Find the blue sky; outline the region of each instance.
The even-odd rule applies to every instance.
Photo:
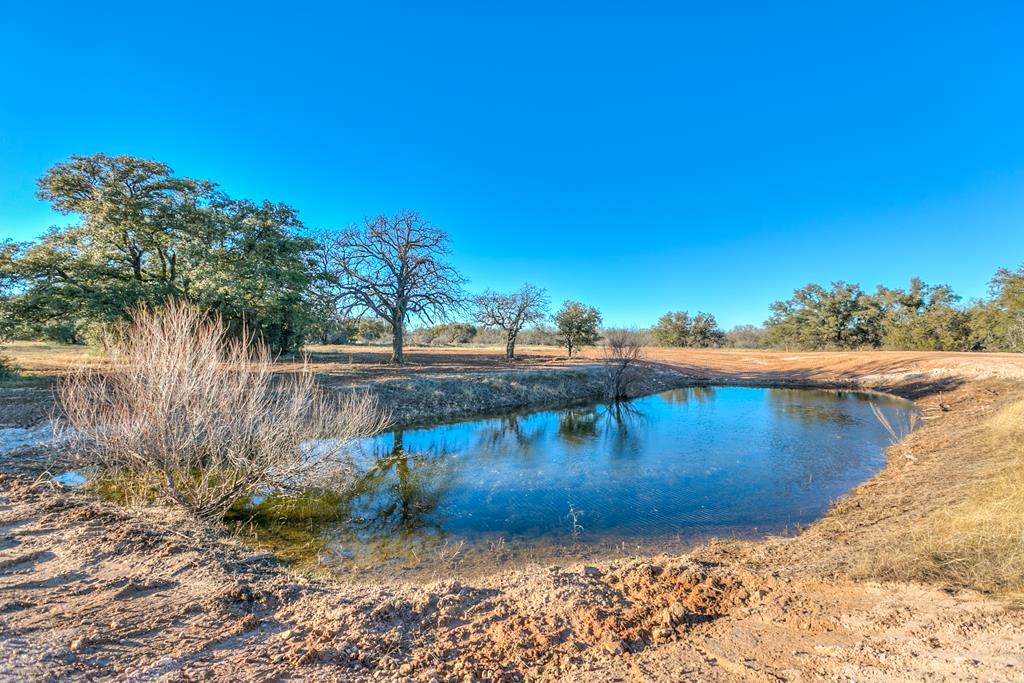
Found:
[[[470,289],[509,289],[527,281],[547,288],[555,301],[573,297],[600,307],[608,324],[647,325],[668,309],[709,310],[726,326],[764,321],[770,303],[809,281],[901,285],[912,276],[949,284],[966,297],[981,296],[995,268],[1024,263],[1024,6],[1020,3],[558,3],[277,3],[133,4],[10,2],[0,16],[0,237],[30,239],[60,219],[34,198],[34,180],[70,154],[125,153],[167,161],[180,175],[213,179],[235,196],[289,202],[310,227],[343,226],[370,214],[414,207],[452,235],[455,264],[470,278]]]

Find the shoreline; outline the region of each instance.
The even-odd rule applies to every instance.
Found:
[[[803,680],[842,674],[861,680],[1015,680],[1024,670],[1024,618],[1004,600],[967,590],[905,581],[855,562],[898,540],[907,524],[958,494],[947,480],[948,459],[978,440],[977,423],[1008,400],[1024,395],[1024,359],[1004,368],[1000,359],[968,356],[955,363],[925,354],[898,363],[864,352],[859,375],[805,363],[798,371],[766,370],[818,388],[873,389],[915,399],[927,422],[888,452],[885,468],[838,502],[829,513],[793,538],[707,543],[680,557],[646,557],[516,570],[463,583],[447,580],[422,586],[388,582],[353,585],[297,576],[268,557],[165,510],[127,510],[5,474],[0,482],[0,590],[14,606],[0,611],[0,659],[5,670],[38,671],[41,677],[84,678],[103,670],[118,678],[174,680],[252,678],[297,675],[310,680],[585,680],[661,678],[713,680]],[[705,360],[715,352],[697,352],[659,360],[705,384],[766,383],[760,353],[720,353],[718,370]],[[936,362],[955,366],[936,373]]]

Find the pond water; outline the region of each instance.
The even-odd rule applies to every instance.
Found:
[[[641,552],[680,551],[712,536],[749,537],[786,532],[819,518],[837,498],[881,468],[891,436],[872,409],[873,404],[897,430],[908,431],[914,411],[912,403],[881,395],[842,391],[732,387],[676,389],[615,405],[594,405],[524,413],[391,432],[360,443],[356,458],[360,471],[353,488],[306,501],[305,529],[288,528],[331,571],[439,576],[490,570],[523,562],[594,558]],[[256,507],[265,519],[284,518],[271,499]]]

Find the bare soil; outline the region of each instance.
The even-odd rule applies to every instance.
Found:
[[[1024,612],[1007,596],[986,595],[956,586],[908,582],[884,575],[871,559],[898,542],[906,525],[962,494],[958,482],[980,466],[979,425],[1000,406],[1024,395],[1024,356],[1008,355],[897,353],[800,353],[655,350],[650,357],[699,382],[839,386],[884,390],[918,400],[925,425],[888,451],[888,467],[837,504],[828,516],[793,537],[754,542],[714,541],[683,557],[640,557],[587,566],[536,566],[461,582],[348,584],[302,576],[216,530],[187,520],[166,509],[124,509],[22,474],[0,474],[0,680],[429,680],[900,681],[1024,681]],[[339,385],[378,377],[508,370],[508,365],[482,352],[414,351],[411,370],[392,370],[353,349],[333,349],[312,360]],[[523,365],[563,364],[551,353],[530,349]],[[9,459],[0,463],[8,473],[18,469]]]

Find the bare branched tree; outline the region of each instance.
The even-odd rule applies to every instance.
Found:
[[[484,325],[501,329],[506,334],[506,358],[511,361],[514,357],[515,345],[519,334],[526,325],[542,322],[546,317],[549,302],[545,290],[526,283],[519,291],[505,294],[488,290],[473,298],[473,313],[476,321]]]
[[[633,381],[636,368],[645,356],[640,334],[627,330],[606,330],[605,335],[604,355],[608,362],[609,372],[609,400],[617,401],[628,396],[630,383]]]
[[[391,217],[382,215],[365,219],[363,226],[354,226],[325,237],[331,243],[325,253],[328,259],[327,267],[348,315],[371,312],[391,325],[393,336],[392,364],[404,364],[404,325],[410,316],[415,316],[430,324],[447,318],[462,306],[465,298],[462,289],[463,279],[454,268],[443,260],[449,251],[447,234],[424,219],[417,212],[404,210]]]

